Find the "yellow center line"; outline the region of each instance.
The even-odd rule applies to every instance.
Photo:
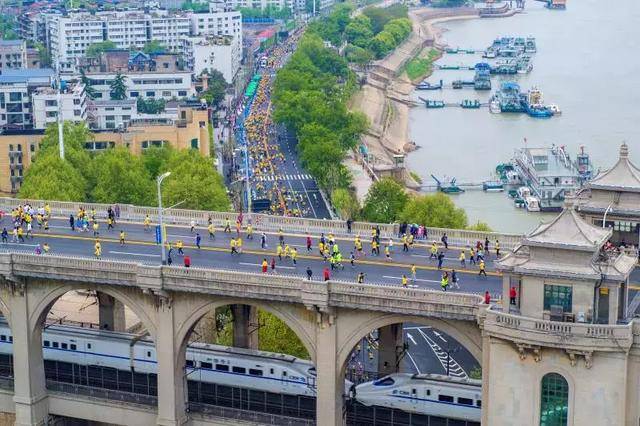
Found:
[[[63,239],[94,242],[97,238],[101,243],[114,243],[119,244],[119,238],[98,238],[87,236],[83,236],[56,234],[34,233],[34,237],[46,238]],[[361,259],[356,259],[356,265],[360,264],[391,267],[403,267],[409,270],[412,264],[406,263],[400,263],[392,261],[377,261]],[[203,251],[218,252],[230,252],[230,248],[214,247],[202,246],[199,250],[196,246],[184,244],[183,248]],[[130,245],[153,246],[158,246],[156,242],[133,240],[126,240],[125,246]],[[242,253],[264,256],[277,256],[276,254],[265,251],[243,249]],[[419,265],[415,264],[417,270],[438,271],[438,267],[433,266]],[[477,275],[480,270],[466,269],[456,269],[456,272],[460,273]],[[318,256],[313,256],[302,254],[298,254],[297,259],[318,260],[322,259]],[[501,276],[502,274],[492,271],[486,271],[487,276]],[[442,271],[448,270],[453,268],[443,268]],[[346,258],[344,264],[350,262]]]

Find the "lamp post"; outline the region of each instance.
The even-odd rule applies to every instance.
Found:
[[[605,227],[606,218],[608,214],[612,208],[613,203],[612,203],[610,204],[609,204],[604,213],[602,223],[602,228],[606,228]]]
[[[166,265],[167,261],[166,255],[165,240],[165,234],[163,224],[163,215],[161,189],[161,184],[163,180],[169,176],[172,172],[166,172],[163,174],[158,176],[156,180],[157,182],[158,211],[158,222],[160,229],[161,258],[162,265]]]

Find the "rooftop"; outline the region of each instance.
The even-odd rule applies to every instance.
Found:
[[[616,164],[611,168],[599,174],[590,181],[589,187],[593,189],[597,189],[620,190],[632,192],[640,192],[640,170],[629,160],[629,150],[627,144],[623,143],[620,148],[619,158]]]
[[[0,39],[0,47],[9,46],[21,46],[24,42],[24,41],[19,39],[15,40],[10,40]]]

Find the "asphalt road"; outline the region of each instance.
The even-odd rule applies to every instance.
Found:
[[[330,265],[320,257],[317,247],[319,236],[312,234],[313,250],[307,253],[305,234],[284,234],[285,243],[298,249],[297,266],[289,259],[278,260],[275,249],[278,243],[278,236],[273,233],[267,233],[267,248],[260,249],[260,229],[254,230],[254,240],[248,240],[243,232],[243,254],[231,256],[229,243],[236,230],[227,235],[217,228],[214,239],[209,239],[206,227],[199,227],[191,234],[189,227],[177,226],[167,226],[167,238],[172,244],[179,240],[183,241],[185,254],[190,256],[192,267],[205,267],[253,272],[260,272],[260,264],[264,258],[270,263],[272,258],[276,259],[276,274],[306,276],[307,265],[312,269],[314,279],[321,279],[323,268]],[[410,266],[415,263],[417,270],[417,281],[408,283],[410,287],[440,289],[441,271],[437,269],[437,261],[429,259],[429,246],[417,242],[409,253],[402,253],[402,245],[396,239],[391,260],[386,260],[384,255],[372,256],[370,252],[369,236],[362,236],[365,256],[356,260],[353,268],[349,263],[349,255],[353,248],[353,240],[336,238],[344,259],[344,269],[333,271],[332,279],[355,280],[359,272],[365,272],[365,283],[375,282],[400,286],[403,273],[411,279]],[[118,223],[114,230],[108,231],[105,222],[100,222],[99,236],[102,246],[102,258],[140,262],[148,264],[161,264],[160,247],[155,242],[154,226],[147,232],[141,224],[129,223]],[[66,219],[51,219],[49,232],[34,228],[34,238],[29,238],[23,243],[0,244],[3,250],[20,250],[35,251],[36,245],[47,242],[51,248],[50,254],[93,257],[95,239],[91,230],[87,232],[72,231]],[[501,278],[493,269],[494,254],[487,261],[487,277],[478,275],[478,270],[474,265],[461,268],[457,259],[458,249],[451,246],[445,254],[443,269],[450,271],[453,267],[457,271],[460,283],[459,291],[483,294],[487,289],[495,297],[501,293]],[[127,242],[123,245],[119,244],[119,230],[125,230]],[[183,260],[174,249],[173,258],[174,265],[181,265]],[[196,232],[201,234],[201,249],[195,247]],[[10,218],[4,218],[1,226],[11,230]],[[229,215],[232,221],[236,216]]]

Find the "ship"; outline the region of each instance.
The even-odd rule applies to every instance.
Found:
[[[528,92],[526,96],[522,101],[525,110],[529,116],[536,118],[548,118],[554,115],[553,111],[544,105],[543,94],[541,90],[536,87],[532,87]]]
[[[500,91],[499,89],[494,96],[494,100],[497,101],[500,107],[500,111],[504,113],[519,113],[524,112],[524,108],[521,97],[520,86],[516,83],[510,82],[506,82],[501,85]]]
[[[549,147],[533,148],[525,147],[516,150],[513,161],[515,171],[520,175],[523,184],[531,190],[531,196],[536,199],[539,209],[543,211],[561,211],[566,197],[573,194],[581,187],[584,182],[577,165],[570,157],[563,146],[553,145]],[[523,196],[526,204],[527,198]]]
[[[417,90],[438,90],[442,89],[443,85],[443,83],[441,79],[438,84],[432,84],[425,80],[421,81],[416,87]]]
[[[533,37],[527,37],[525,47],[525,53],[536,53],[537,51],[536,39]]]

